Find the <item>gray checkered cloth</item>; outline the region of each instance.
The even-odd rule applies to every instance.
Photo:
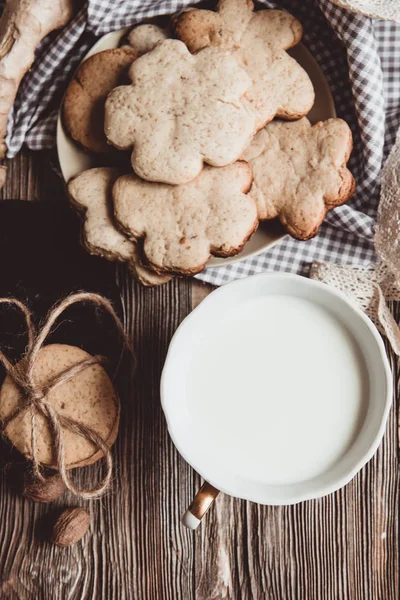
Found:
[[[373,246],[374,225],[379,196],[380,175],[383,162],[393,144],[400,120],[400,24],[375,20],[351,13],[334,5],[328,0],[282,0],[278,2],[263,1],[266,6],[285,9],[300,19],[304,28],[304,42],[319,63],[327,79],[335,101],[337,114],[349,123],[354,135],[354,149],[349,165],[357,181],[357,193],[349,203],[330,212],[318,235],[310,241],[302,242],[286,237],[273,248],[259,255],[231,265],[206,269],[199,277],[203,280],[218,285],[267,270],[277,270],[305,274],[314,260],[329,262],[366,265],[377,260]],[[32,149],[37,150],[55,146],[57,109],[69,80],[79,62],[98,37],[110,31],[133,25],[146,18],[173,13],[192,3],[186,0],[89,0],[72,21],[62,31],[51,34],[43,41],[37,51],[37,59],[32,69],[24,78],[10,118],[7,141],[9,157],[15,156],[24,142]]]

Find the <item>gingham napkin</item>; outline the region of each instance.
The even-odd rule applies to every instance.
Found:
[[[394,141],[400,122],[400,25],[390,22],[375,20],[349,12],[332,4],[329,0],[283,0],[276,2],[264,1],[264,5],[288,10],[300,19],[305,29],[304,42],[319,63],[329,83],[336,105],[337,115],[348,122],[354,134],[354,149],[349,165],[357,181],[357,194],[347,205],[337,208],[329,214],[317,237],[307,242],[300,242],[287,237],[273,248],[257,256],[232,265],[207,269],[199,276],[202,280],[218,285],[267,270],[276,270],[307,274],[312,261],[366,265],[377,260],[373,246],[373,232],[379,196],[380,176],[382,165]],[[108,32],[135,24],[146,18],[173,13],[193,3],[187,0],[89,0],[64,30],[52,34],[43,41],[37,52],[35,64],[23,81],[10,118],[7,141],[9,157],[15,156],[24,142],[32,149],[55,147],[56,118],[57,109],[69,80],[82,57],[98,37]]]

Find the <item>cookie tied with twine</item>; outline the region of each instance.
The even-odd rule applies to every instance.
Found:
[[[113,463],[110,449],[117,436],[120,416],[120,403],[111,380],[103,366],[106,361],[104,357],[91,355],[77,347],[63,344],[43,345],[58,317],[71,305],[79,303],[91,303],[97,308],[101,308],[111,315],[124,341],[125,337],[122,325],[111,304],[108,300],[97,294],[83,292],[69,296],[51,309],[43,328],[36,333],[32,320],[32,316],[26,305],[15,299],[1,298],[0,304],[9,304],[18,307],[25,317],[29,341],[25,355],[20,361],[13,365],[0,350],[0,361],[7,373],[0,394],[0,416],[4,436],[24,455],[32,462],[34,475],[41,481],[46,480],[41,471],[41,466],[57,469],[66,487],[74,494],[87,499],[99,497],[106,491],[111,480]],[[78,489],[69,477],[68,470],[90,464],[104,457],[106,465],[105,474],[101,482],[91,490]]]

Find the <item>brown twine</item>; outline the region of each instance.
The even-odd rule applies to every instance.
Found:
[[[111,315],[124,342],[124,346],[130,348],[121,323],[110,302],[105,298],[97,294],[86,292],[81,292],[71,295],[58,303],[49,312],[45,323],[40,331],[36,332],[32,320],[31,311],[21,302],[12,298],[0,298],[0,304],[11,304],[17,306],[24,314],[28,335],[28,343],[25,355],[17,364],[13,365],[0,349],[0,362],[4,367],[7,373],[23,393],[24,397],[23,403],[14,410],[3,422],[3,430],[21,414],[30,411],[31,415],[31,437],[33,472],[42,481],[46,481],[41,472],[37,454],[35,419],[39,412],[49,421],[57,467],[65,485],[74,495],[87,499],[97,498],[106,491],[111,481],[113,462],[110,448],[102,438],[92,429],[70,418],[58,414],[51,406],[48,401],[49,395],[57,388],[66,383],[88,367],[97,364],[104,364],[106,358],[99,356],[92,356],[79,362],[53,378],[45,387],[41,386],[35,381],[34,372],[36,361],[39,353],[55,322],[66,309],[72,305],[83,302],[89,302],[103,309]],[[90,441],[97,449],[103,453],[106,464],[106,472],[101,482],[91,490],[78,489],[69,478],[65,462],[63,433],[63,428],[79,435]]]

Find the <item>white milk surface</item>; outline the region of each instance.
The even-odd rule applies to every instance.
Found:
[[[194,349],[186,385],[187,408],[194,427],[194,436],[202,439],[207,448],[207,455],[230,471],[242,477],[271,484],[289,484],[310,479],[327,470],[350,446],[362,422],[368,404],[368,374],[358,346],[342,324],[327,310],[304,299],[291,296],[272,295],[247,301],[225,314],[220,322],[212,324],[211,330]]]

